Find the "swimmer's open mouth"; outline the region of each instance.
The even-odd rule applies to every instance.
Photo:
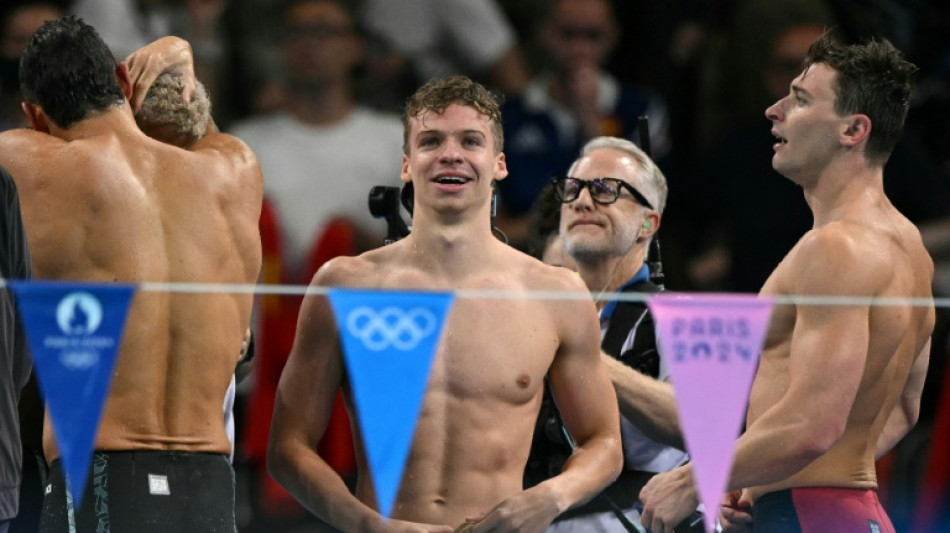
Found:
[[[436,183],[451,185],[461,185],[467,183],[470,179],[462,176],[448,175],[443,175],[435,178]]]

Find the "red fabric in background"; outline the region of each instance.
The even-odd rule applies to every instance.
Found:
[[[260,297],[258,326],[255,338],[256,345],[254,386],[249,396],[241,439],[243,459],[259,470],[261,505],[265,511],[277,514],[289,512],[297,508],[294,498],[270,477],[266,470],[266,453],[277,387],[293,343],[302,296],[265,294]],[[356,254],[355,229],[345,220],[332,220],[316,240],[301,280],[291,280],[283,263],[279,219],[274,207],[265,200],[260,220],[263,259],[261,278],[261,284],[296,284],[307,285],[319,267],[332,257]],[[344,478],[355,473],[355,459],[348,416],[339,393],[325,434],[318,446],[318,453]]]
[[[924,479],[919,491],[911,529],[912,533],[936,533],[950,530],[950,526],[944,522],[950,515],[950,365],[946,365],[941,394],[932,431],[926,466],[924,470]]]

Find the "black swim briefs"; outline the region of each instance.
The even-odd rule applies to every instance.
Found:
[[[154,451],[95,452],[80,507],[76,508],[71,494],[67,493],[62,462],[56,459],[51,465],[40,525],[40,533],[126,533],[179,532],[232,533],[236,531],[235,516],[234,473],[226,455],[220,454]]]

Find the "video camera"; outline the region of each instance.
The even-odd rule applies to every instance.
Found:
[[[384,240],[384,245],[391,244],[409,235],[412,227],[405,222],[400,211],[400,205],[408,212],[411,218],[413,212],[414,190],[412,183],[407,183],[402,188],[390,186],[375,186],[369,191],[368,204],[371,215],[375,218],[384,219],[387,224],[387,234]],[[493,221],[497,211],[497,204],[498,198],[497,193],[493,188],[491,211],[491,217]],[[509,242],[503,232],[492,224],[492,230],[496,232],[504,242]]]

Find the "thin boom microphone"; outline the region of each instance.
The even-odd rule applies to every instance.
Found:
[[[660,243],[658,237],[658,233],[654,233],[648,253],[647,262],[650,269],[650,281],[662,291],[665,287],[665,276],[663,272]],[[638,122],[638,129],[640,146],[646,155],[652,158],[649,131],[648,116],[640,116]]]
[[[652,158],[652,154],[649,131],[648,117],[644,115],[639,117],[638,122],[638,131],[640,147],[648,156]]]

